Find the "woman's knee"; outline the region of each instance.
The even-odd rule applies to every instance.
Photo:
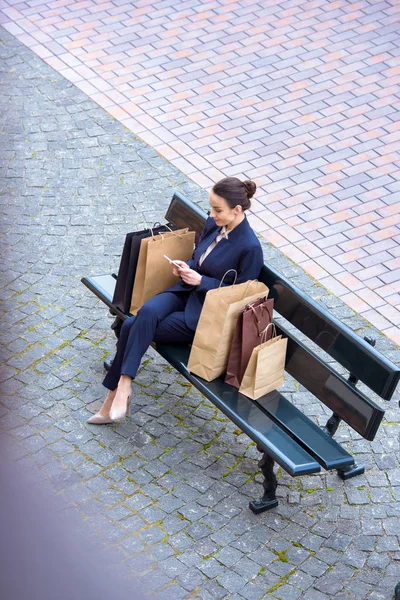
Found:
[[[134,322],[136,317],[132,316],[133,317],[128,317],[123,323],[121,328],[121,332],[120,336],[121,338],[121,334],[129,334],[129,332]]]
[[[158,322],[158,312],[157,307],[152,304],[151,300],[144,304],[140,309],[137,314],[137,318],[141,321]]]

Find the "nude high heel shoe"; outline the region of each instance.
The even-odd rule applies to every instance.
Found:
[[[113,421],[110,419],[109,412],[116,394],[116,390],[110,390],[108,393],[106,398],[100,410],[95,414],[90,417],[87,421],[88,424],[95,424],[99,425],[112,423]]]
[[[88,424],[95,424],[99,425],[112,423],[113,422],[110,418],[110,416],[104,416],[102,415],[98,412],[90,417],[87,421]]]
[[[129,394],[127,398],[127,403],[125,408],[123,409],[117,409],[112,406],[110,410],[109,417],[111,420],[111,422],[119,421],[125,419],[127,415],[129,417],[130,417],[131,399],[132,394]]]

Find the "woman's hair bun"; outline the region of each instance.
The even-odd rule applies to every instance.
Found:
[[[257,187],[255,182],[251,180],[245,180],[243,183],[244,187],[245,186],[247,193],[249,199],[253,197],[256,191],[256,189]]]

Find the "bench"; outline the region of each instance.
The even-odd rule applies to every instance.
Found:
[[[374,348],[375,341],[369,338],[363,339],[333,316],[319,303],[310,298],[272,267],[264,264],[259,277],[268,287],[275,303],[277,333],[288,338],[288,343],[285,370],[333,412],[324,427],[320,427],[308,417],[278,391],[274,391],[254,401],[241,394],[221,377],[209,383],[186,369],[191,346],[158,344],[156,350],[239,428],[253,440],[262,455],[259,465],[264,477],[262,498],[250,502],[250,509],[257,514],[277,506],[276,490],[277,482],[274,470],[275,461],[291,476],[300,476],[320,472],[322,468],[336,471],[343,480],[365,472],[363,465],[356,464],[353,456],[332,437],[342,420],[366,440],[373,441],[385,412],[355,385],[360,382],[384,400],[390,400],[400,377],[400,370]],[[176,191],[166,214],[166,219],[179,227],[188,227],[199,235],[207,215],[197,206]],[[127,316],[111,304],[117,275],[83,277],[82,282],[109,307],[111,313],[117,317],[113,327],[117,335],[119,327]],[[318,349],[314,350],[304,343],[304,336],[327,354],[326,360]],[[335,361],[346,373],[345,377],[330,365]]]

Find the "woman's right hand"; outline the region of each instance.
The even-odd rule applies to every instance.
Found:
[[[179,277],[180,277],[181,273],[181,269],[187,269],[189,268],[187,264],[183,261],[179,260],[175,260],[173,266],[173,275]]]

